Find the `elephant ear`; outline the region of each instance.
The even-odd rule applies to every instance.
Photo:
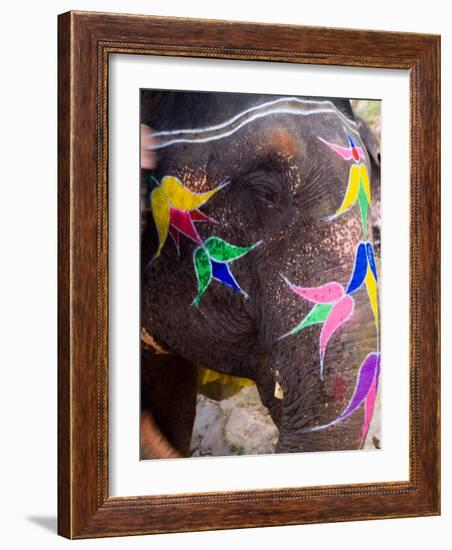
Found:
[[[335,106],[345,117],[351,121],[355,121],[355,116],[351,105],[350,100],[331,97],[332,98],[325,98],[335,105]]]
[[[355,119],[358,125],[358,129],[360,134],[361,139],[366,148],[373,163],[378,167],[380,167],[380,146],[379,141],[367,123],[363,119],[358,116],[355,116]]]

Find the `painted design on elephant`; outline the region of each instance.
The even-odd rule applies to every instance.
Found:
[[[316,324],[322,324],[319,349],[320,355],[320,377],[323,381],[324,357],[327,345],[334,333],[345,323],[350,319],[353,314],[354,308],[354,300],[351,296],[347,295],[343,286],[336,282],[332,282],[316,287],[299,287],[290,282],[285,276],[281,275],[283,279],[288,285],[294,293],[315,304],[311,310],[299,324],[287,333],[281,336],[279,340],[289,336],[294,335],[306,328]]]
[[[373,314],[378,337],[378,280],[375,259],[372,245],[367,240],[367,215],[371,200],[370,183],[366,165],[362,161],[365,157],[364,149],[356,145],[349,132],[344,128],[348,142],[347,146],[338,145],[327,141],[321,137],[317,138],[344,160],[354,160],[350,167],[346,192],[342,202],[338,209],[328,220],[334,219],[351,209],[358,202],[361,218],[364,241],[357,246],[353,271],[346,289],[339,283],[334,281],[315,287],[300,287],[293,284],[281,273],[283,279],[294,293],[313,303],[313,307],[300,323],[278,339],[285,338],[313,325],[321,324],[319,349],[320,361],[320,377],[323,381],[324,358],[327,345],[334,333],[352,317],[355,304],[352,294],[358,291],[365,283]],[[354,393],[349,404],[341,415],[328,424],[308,429],[305,431],[315,431],[324,429],[337,423],[351,415],[364,403],[364,420],[360,444],[364,443],[373,413],[377,392],[380,367],[380,353],[370,353],[360,368]]]
[[[219,124],[200,128],[166,130],[155,132],[151,135],[156,141],[151,149],[155,150],[182,143],[199,144],[219,140],[229,137],[248,124],[265,117],[282,114],[289,114],[297,116],[308,116],[322,114],[336,116],[347,126],[349,132],[359,135],[356,122],[348,118],[329,100],[311,100],[294,97],[282,97],[256,105],[242,111],[231,118]]]
[[[355,256],[355,261],[352,276],[347,288],[347,294],[351,294],[359,290],[365,283],[370,303],[373,312],[376,329],[378,335],[378,280],[375,260],[373,248],[371,242],[360,242],[357,248]]]
[[[195,249],[193,256],[196,275],[198,283],[198,293],[193,302],[194,306],[198,306],[206,290],[213,279],[214,279],[240,293],[248,299],[248,294],[239,286],[232,273],[229,264],[234,261],[242,257],[259,245],[263,241],[259,241],[250,246],[240,247],[230,244],[218,237],[212,236],[206,240],[203,245]]]
[[[203,193],[196,193],[189,190],[176,176],[165,176],[158,185],[151,193],[151,207],[159,238],[159,245],[155,257],[159,257],[168,235],[170,233],[179,254],[180,234],[184,235],[196,243],[201,245],[202,241],[195,227],[195,222],[214,222],[214,220],[203,213],[198,209],[227,184],[222,184],[210,191]]]
[[[373,248],[370,242],[360,242],[357,247],[352,275],[346,289],[339,282],[330,282],[317,287],[299,287],[291,283],[286,277],[282,276],[293,292],[315,304],[313,308],[299,324],[279,339],[295,334],[310,326],[317,324],[323,324],[320,335],[320,377],[323,381],[323,361],[327,344],[335,332],[353,316],[355,302],[351,295],[357,291],[365,284],[373,313],[378,336],[377,272]],[[349,404],[337,418],[326,424],[304,430],[309,432],[325,429],[336,424],[351,415],[364,403],[364,419],[360,443],[360,447],[364,443],[373,414],[377,393],[380,370],[380,352],[373,352],[368,355],[360,367],[354,392]]]
[[[239,286],[230,269],[229,264],[248,253],[263,241],[260,241],[250,246],[240,247],[231,244],[215,236],[210,237],[204,242],[197,232],[194,222],[216,222],[198,209],[229,183],[227,182],[208,192],[202,193],[196,193],[189,190],[176,176],[164,176],[160,183],[156,179],[157,187],[151,192],[151,208],[159,239],[159,245],[155,258],[159,257],[169,233],[175,244],[179,255],[180,234],[184,235],[200,246],[193,252],[193,261],[198,284],[198,293],[192,304],[198,306],[210,282],[214,279],[242,294],[248,299],[248,294]]]
[[[365,157],[363,148],[356,146],[350,134],[344,129],[349,143],[348,147],[340,146],[329,142],[320,137],[318,139],[345,160],[354,160],[354,164],[352,164],[350,168],[346,192],[342,203],[337,211],[326,219],[333,220],[353,207],[357,201],[360,209],[364,239],[367,239],[367,215],[368,207],[371,206],[371,198],[370,183],[367,168],[365,164],[359,161]]]
[[[305,432],[313,432],[325,429],[335,425],[350,416],[355,412],[364,404],[364,417],[360,441],[360,446],[363,445],[372,419],[376,401],[381,364],[381,357],[379,352],[371,352],[365,359],[361,365],[358,373],[357,380],[353,394],[347,406],[341,414],[332,421],[326,424],[304,429]]]
[[[340,156],[345,160],[349,160],[353,158],[357,163],[361,159],[365,159],[365,154],[362,147],[356,146],[352,138],[345,128],[344,129],[347,136],[349,144],[347,147],[337,145],[327,141],[320,137],[317,138]]]
[[[312,308],[299,324],[278,339],[286,338],[314,325],[321,325],[319,343],[320,379],[323,380],[325,355],[327,346],[334,334],[353,317],[355,306],[354,294],[365,284],[373,314],[378,337],[378,281],[374,253],[371,243],[367,241],[367,226],[368,208],[372,205],[369,175],[364,161],[365,153],[363,147],[357,146],[351,134],[358,134],[355,123],[347,119],[329,102],[317,102],[295,98],[280,98],[246,110],[220,124],[203,128],[162,131],[154,134],[157,149],[180,143],[204,143],[229,137],[246,125],[260,118],[282,113],[306,116],[317,113],[332,113],[343,118],[347,145],[338,145],[317,137],[329,149],[346,161],[352,161],[348,174],[347,186],[343,200],[336,212],[326,219],[332,220],[347,212],[358,202],[364,239],[357,246],[352,274],[346,287],[334,280],[317,287],[298,287],[281,274],[282,278],[294,293],[313,304]],[[197,294],[192,303],[198,307],[209,285],[215,280],[248,298],[248,294],[239,285],[231,271],[231,264],[254,249],[261,241],[248,246],[238,247],[214,235],[203,242],[194,223],[215,221],[198,210],[226,184],[204,193],[193,193],[175,176],[165,176],[151,194],[151,207],[158,234],[159,244],[155,257],[159,256],[169,234],[172,238],[179,254],[180,237],[181,233],[198,245],[193,252],[193,260],[197,283]],[[363,405],[364,415],[360,444],[364,443],[375,407],[380,371],[380,352],[376,351],[368,355],[360,366],[354,391],[349,403],[341,414],[329,423],[305,429],[304,431],[318,431],[334,425],[349,417]]]
[[[378,334],[377,272],[373,250],[371,242],[360,242],[356,250],[354,267],[350,281],[346,289],[338,282],[330,282],[317,287],[304,287],[296,286],[281,274],[283,279],[294,293],[315,304],[311,310],[298,325],[279,338],[279,340],[295,334],[308,327],[318,324],[322,324],[319,349],[320,361],[320,377],[323,381],[324,358],[327,345],[334,333],[353,316],[355,301],[351,295],[362,287],[365,282]]]

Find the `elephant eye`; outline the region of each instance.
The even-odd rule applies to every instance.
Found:
[[[272,173],[264,172],[257,172],[250,174],[246,177],[244,182],[254,196],[255,196],[264,203],[268,205],[275,206],[279,205],[279,198],[281,190],[281,184],[277,175]]]

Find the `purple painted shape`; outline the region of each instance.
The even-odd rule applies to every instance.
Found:
[[[302,297],[314,303],[333,303],[338,301],[345,293],[344,287],[336,282],[332,282],[316,287],[310,287],[306,288],[290,285],[293,292]]]
[[[341,420],[349,416],[359,408],[359,407],[367,397],[371,389],[372,384],[374,380],[377,382],[380,365],[380,353],[370,353],[366,358],[360,368],[357,382],[354,393],[349,404],[343,413],[337,418]]]

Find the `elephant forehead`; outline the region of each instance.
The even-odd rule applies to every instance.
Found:
[[[328,118],[331,124],[335,123],[343,126],[347,126],[350,131],[357,133],[357,123],[347,118],[330,100],[316,100],[293,97],[280,97],[268,101],[258,102],[241,110],[237,109],[234,115],[216,124],[209,124],[209,118],[214,117],[218,119],[218,111],[222,111],[217,105],[214,112],[209,111],[204,116],[204,124],[200,120],[196,127],[165,130],[154,133],[156,144],[155,148],[160,149],[183,143],[206,143],[224,139],[240,132],[244,128],[264,122],[276,120],[283,117],[286,121],[297,121],[298,125],[309,126],[312,121],[317,121],[323,118]]]
[[[191,190],[195,192],[205,192],[228,180],[232,181],[236,178],[262,167],[276,169],[279,161],[290,162],[296,169],[296,160],[302,158],[306,150],[304,138],[282,125],[257,124],[252,128],[245,128],[235,134],[224,139],[203,144],[178,144],[165,150],[159,151],[159,166],[165,175],[172,175],[177,177]]]
[[[169,137],[161,136],[167,140],[157,153],[165,174],[179,177],[186,187],[195,192],[204,192],[214,188],[224,181],[231,180],[263,167],[278,170],[278,163],[284,166],[285,172],[291,170],[291,181],[294,186],[300,180],[299,175],[306,167],[305,159],[312,168],[328,165],[328,176],[335,174],[337,178],[343,178],[348,165],[336,156],[334,152],[320,142],[319,138],[337,141],[340,146],[346,137],[344,130],[344,120],[334,112],[319,112],[310,117],[301,117],[296,114],[286,113],[274,113],[268,116],[257,118],[248,124],[244,124],[234,132],[228,133],[222,129],[211,135],[205,136],[201,129],[188,133],[171,133]]]
[[[294,136],[289,133],[284,127],[276,127],[269,132],[268,137],[268,147],[269,149],[288,157],[294,157],[297,152],[297,141]]]

